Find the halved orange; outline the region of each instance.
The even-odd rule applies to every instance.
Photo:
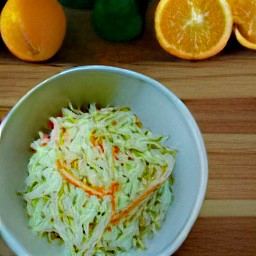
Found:
[[[256,49],[256,0],[228,0],[230,4],[234,21],[235,25],[234,28],[234,32],[237,39],[240,44],[248,48],[252,49]]]
[[[241,34],[240,31],[237,26],[234,26],[234,31],[237,41],[243,46],[249,49],[256,50],[256,43],[254,42],[252,42],[250,41]]]
[[[155,14],[155,30],[158,41],[162,48],[171,54],[184,59],[204,59],[212,56],[220,52],[226,45],[232,32],[233,21],[230,6],[226,0],[161,0],[158,4]]]

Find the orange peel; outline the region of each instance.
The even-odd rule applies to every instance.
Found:
[[[252,50],[256,50],[256,43],[252,42],[251,42],[242,35],[239,30],[235,25],[234,28],[234,33],[238,42],[243,46],[247,48]]]
[[[254,0],[228,0],[229,4],[230,4],[234,21],[234,33],[238,42],[245,47],[251,49],[256,50],[256,1]]]
[[[60,3],[56,0],[8,0],[1,13],[0,27],[2,39],[9,50],[17,57],[23,60],[33,62],[40,61],[44,61],[52,57],[60,48],[64,39],[66,30],[66,19],[64,11]]]

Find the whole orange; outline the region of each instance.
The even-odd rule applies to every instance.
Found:
[[[1,14],[0,27],[2,39],[10,51],[17,57],[26,61],[43,61],[52,57],[60,48],[64,39],[66,30],[66,17],[61,5],[57,0],[8,0],[3,9]]]

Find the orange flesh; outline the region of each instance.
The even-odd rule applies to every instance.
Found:
[[[250,41],[242,35],[237,26],[234,26],[234,31],[237,41],[243,46],[249,49],[256,50],[256,42],[252,42]]]
[[[161,0],[157,7],[155,15],[155,29],[157,38],[160,44],[165,50],[178,57],[189,59],[201,59],[209,57],[216,54],[224,48],[232,32],[232,18],[230,9],[227,3],[224,3],[220,0],[204,1],[206,0],[181,0],[177,1],[173,0]]]
[[[243,45],[248,48],[246,44],[243,43],[244,40],[247,41],[252,44],[256,44],[256,1],[254,0],[227,0],[230,4],[232,12],[232,14],[234,18],[235,27],[238,31],[238,32],[240,36],[245,39],[241,42],[235,32],[235,34],[239,42]]]

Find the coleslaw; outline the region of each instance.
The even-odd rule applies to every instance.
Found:
[[[50,241],[57,238],[62,239],[66,246],[66,254],[82,256],[89,255],[97,256],[106,255],[122,255],[133,248],[145,249],[145,239],[152,237],[161,227],[173,198],[172,186],[173,180],[172,172],[175,164],[175,151],[162,145],[169,137],[155,135],[148,129],[144,128],[137,116],[127,107],[113,107],[97,108],[95,104],[91,104],[86,112],[76,109],[70,104],[68,108],[62,108],[62,116],[49,118],[52,125],[50,133],[39,133],[39,138],[30,145],[34,151],[28,165],[28,172],[25,191],[23,195],[31,228],[39,234],[47,236]]]

